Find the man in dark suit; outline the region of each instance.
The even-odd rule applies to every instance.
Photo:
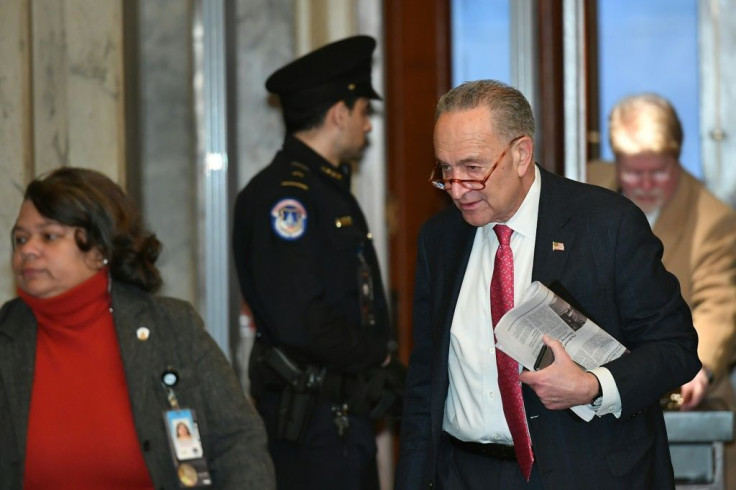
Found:
[[[414,346],[407,380],[396,488],[495,489],[525,488],[563,490],[674,488],[673,475],[659,396],[689,381],[698,371],[697,340],[688,307],[681,297],[676,279],[661,264],[662,248],[638,207],[618,194],[553,175],[534,164],[534,116],[522,93],[497,81],[468,82],[446,93],[438,104],[434,137],[437,164],[431,183],[447,191],[456,204],[427,222],[420,233],[414,304]],[[518,364],[496,348],[492,328],[505,310],[519,302],[532,280],[546,284],[626,346],[630,353],[587,373],[574,364],[558,341],[544,340],[556,357],[552,365],[539,371],[519,373]],[[597,414],[587,423],[566,409],[583,404]]]

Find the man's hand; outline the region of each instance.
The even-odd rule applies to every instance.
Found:
[[[521,373],[520,380],[531,387],[547,409],[554,410],[560,410],[569,408],[574,406],[590,404],[598,391],[598,381],[594,374],[584,371],[581,367],[574,363],[560,342],[545,335],[542,340],[552,351],[554,355],[554,362],[546,368],[535,372],[525,371]]]
[[[708,377],[704,367],[701,369],[692,380],[681,387],[681,393],[682,401],[680,406],[680,410],[687,411],[696,407],[703,400],[708,388]]]

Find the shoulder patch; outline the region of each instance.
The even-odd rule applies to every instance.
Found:
[[[305,208],[298,200],[291,198],[287,198],[279,201],[275,204],[271,211],[271,220],[273,229],[277,235],[286,240],[295,240],[301,237],[306,230],[308,216]]]

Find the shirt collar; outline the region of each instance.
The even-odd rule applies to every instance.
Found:
[[[541,175],[538,167],[534,165],[535,178],[521,205],[514,215],[504,224],[508,226],[517,233],[533,241],[536,239],[536,235],[538,212],[541,189]],[[493,229],[497,222],[492,222],[482,227],[486,238],[491,237],[496,238]]]
[[[661,213],[661,206],[650,213],[645,213],[647,219],[649,223],[651,228],[653,229]]]

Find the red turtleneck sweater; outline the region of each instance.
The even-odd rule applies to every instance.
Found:
[[[102,270],[90,279],[70,290],[52,298],[33,298],[19,290],[19,295],[31,308],[38,322],[35,367],[30,408],[25,460],[24,489],[153,489],[136,433],[119,346],[110,308],[107,272]]]

